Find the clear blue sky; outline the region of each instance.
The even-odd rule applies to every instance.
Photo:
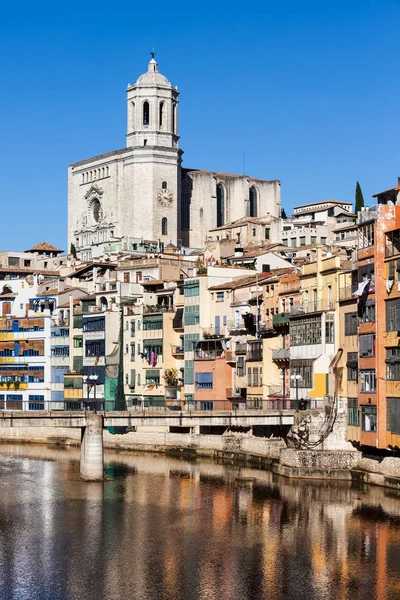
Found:
[[[180,89],[180,131],[185,167],[242,173],[245,150],[247,174],[262,178],[282,180],[282,202],[288,213],[294,205],[329,198],[354,200],[355,183],[359,179],[367,202],[373,193],[394,186],[400,173],[398,132],[400,85],[398,32],[400,24],[400,0],[294,0],[173,2],[103,1],[18,1],[2,3],[0,22],[0,65],[1,163],[0,194],[2,210],[0,249],[23,250],[44,239],[66,250],[67,208],[67,168],[70,163],[125,146],[126,119],[125,92],[127,82],[133,82],[146,70],[150,51],[154,45],[161,72]]]

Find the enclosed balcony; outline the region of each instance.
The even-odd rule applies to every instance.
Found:
[[[282,348],[278,349],[272,350],[272,359],[273,361],[278,363],[283,361],[288,362],[290,358],[290,352],[289,348]]]

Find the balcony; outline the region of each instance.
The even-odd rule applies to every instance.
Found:
[[[221,347],[221,349],[213,350],[195,350],[194,357],[195,360],[214,360],[222,358],[222,357],[224,353],[222,349]]]
[[[230,320],[229,322],[228,320],[228,330],[231,335],[240,335],[246,333],[247,330],[245,324],[243,320],[238,321],[234,320]]]
[[[272,360],[276,362],[289,361],[290,357],[290,350],[287,348],[282,348],[280,349],[272,350]]]
[[[228,332],[227,331],[227,326],[223,326],[219,328],[211,327],[207,328],[203,328],[203,337],[205,340],[210,339],[220,339],[226,337]]]
[[[227,363],[230,363],[235,364],[236,362],[236,357],[237,356],[233,355],[232,350],[226,350],[225,353],[225,359]]]
[[[288,325],[290,316],[289,313],[282,313],[280,314],[274,314],[272,317],[272,323],[273,327],[280,326]]]
[[[143,314],[154,314],[168,312],[174,312],[174,311],[173,307],[158,305],[152,305],[154,306],[149,305],[145,305],[143,309]]]
[[[247,388],[227,388],[226,391],[226,398],[228,399],[240,401],[244,402],[246,401],[247,393]]]
[[[236,355],[240,355],[248,353],[247,352],[247,343],[236,343],[235,347],[235,351]]]
[[[172,346],[171,349],[171,354],[176,358],[183,358],[184,354],[184,348],[181,346]]]
[[[349,285],[339,288],[339,300],[343,300],[352,299],[353,297],[354,290],[352,285]]]

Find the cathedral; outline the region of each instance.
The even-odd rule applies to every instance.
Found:
[[[245,216],[253,217],[270,215],[277,218],[281,215],[280,184],[279,180],[267,181],[247,176],[183,168],[182,163],[183,152],[179,146],[179,92],[158,69],[153,52],[147,72],[141,75],[134,84],[127,84],[127,122],[126,147],[74,163],[69,167],[68,190],[68,245],[74,244],[79,257],[86,260],[91,258],[93,245],[127,236],[193,248],[204,247],[209,230]]]

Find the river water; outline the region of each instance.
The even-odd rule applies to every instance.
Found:
[[[0,600],[108,599],[145,600],[317,600],[400,599],[400,494],[387,489],[340,483],[292,481],[261,471],[208,461],[193,462],[149,454],[106,453],[108,480],[103,483],[86,483],[79,480],[79,450],[15,445],[0,445]]]

